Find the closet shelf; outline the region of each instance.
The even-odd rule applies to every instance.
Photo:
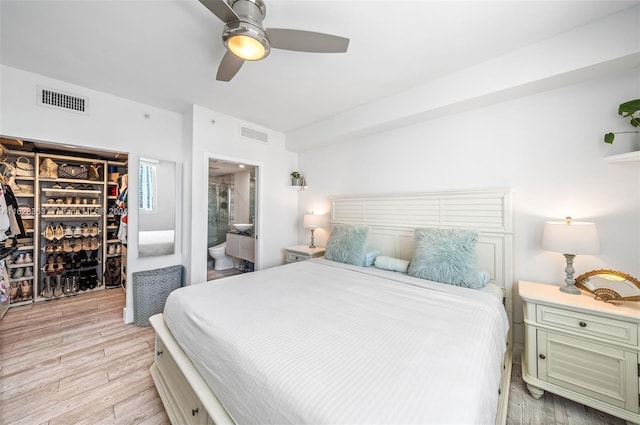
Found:
[[[28,181],[35,181],[35,177],[33,176],[15,176],[15,180]]]
[[[94,195],[98,195],[102,194],[100,190],[95,190],[73,189],[65,189],[47,188],[43,188],[42,191],[48,195],[51,194],[77,195],[82,195],[84,196],[93,194]]]
[[[82,214],[64,215],[60,215],[53,214],[49,215],[44,215],[41,217],[45,220],[57,221],[61,220],[78,219],[97,218],[99,218],[102,216],[99,214]]]
[[[17,278],[13,278],[8,281],[10,282],[19,282],[27,280],[34,280],[34,276],[26,277],[22,276],[24,277]]]
[[[8,266],[8,269],[13,269],[25,267],[32,267],[34,266],[34,262],[30,262],[32,263],[26,263],[18,264],[14,263]]]
[[[75,204],[77,203],[69,204],[64,203],[62,204],[47,204],[45,203],[40,205],[43,208],[50,208],[48,209],[57,208],[102,208],[101,204]],[[27,216],[23,216],[23,218],[34,218]]]
[[[63,183],[78,184],[102,184],[102,182],[97,180],[72,179],[64,178],[54,178],[40,177],[39,180],[41,182]]]
[[[30,251],[34,249],[34,246],[32,245],[28,245],[30,246],[20,246],[15,249],[18,251]]]

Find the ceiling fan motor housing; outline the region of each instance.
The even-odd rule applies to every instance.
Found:
[[[263,46],[265,51],[263,56],[257,60],[265,59],[269,55],[271,48],[266,32],[262,24],[262,22],[266,14],[266,6],[262,0],[234,0],[230,2],[230,6],[239,18],[239,20],[231,21],[226,24],[222,35],[225,46],[229,49],[229,40],[236,36],[245,36],[256,40]]]

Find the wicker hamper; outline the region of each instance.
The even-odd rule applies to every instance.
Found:
[[[150,326],[148,319],[155,314],[163,312],[165,302],[169,294],[174,290],[182,286],[183,265],[177,265],[153,270],[136,272],[132,273],[133,285],[134,313],[134,324],[137,326]]]

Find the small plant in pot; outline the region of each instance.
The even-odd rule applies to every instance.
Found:
[[[300,184],[301,175],[299,172],[295,171],[293,173],[292,171],[290,175],[291,177],[291,185],[294,186],[299,186]]]
[[[618,114],[625,118],[630,118],[629,124],[635,128],[640,127],[640,99],[635,99],[623,103],[619,105]],[[615,134],[630,133],[637,133],[640,131],[638,130],[633,131],[609,132],[604,135],[604,143],[612,144],[615,138]]]

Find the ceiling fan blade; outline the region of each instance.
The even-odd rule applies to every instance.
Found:
[[[228,82],[235,76],[245,61],[231,53],[232,52],[227,51],[224,56],[219,66],[217,73],[216,79],[219,81],[224,81]]]
[[[199,0],[204,6],[221,20],[226,23],[229,22],[239,20],[239,17],[227,3],[225,0]]]
[[[301,30],[274,28],[268,28],[266,31],[271,47],[280,49],[304,52],[323,53],[343,53],[347,51],[349,40],[348,38],[341,37],[328,34]]]

